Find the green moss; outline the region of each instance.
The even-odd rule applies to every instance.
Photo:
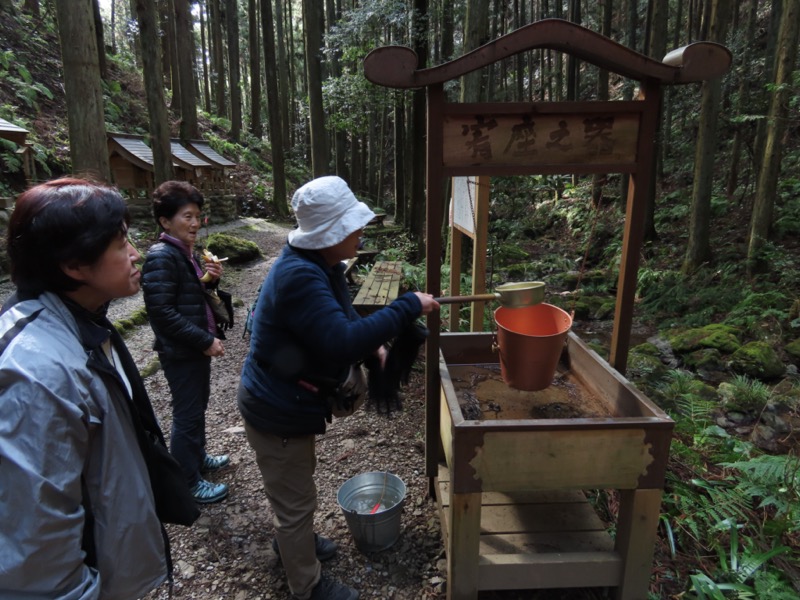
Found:
[[[775,350],[766,342],[757,341],[745,344],[735,352],[731,358],[730,368],[734,371],[754,378],[767,380],[783,376],[785,368]]]
[[[720,371],[724,369],[725,365],[720,351],[714,348],[701,348],[683,356],[683,360],[686,366],[698,371]]]
[[[660,357],[660,351],[656,345],[649,342],[645,342],[634,347],[630,351],[632,355],[635,354],[649,356]]]
[[[713,348],[718,350],[723,354],[729,354],[735,352],[741,345],[738,338],[739,330],[734,327],[723,325],[713,324],[698,328],[694,328],[667,334],[667,338],[671,345],[674,352],[681,354],[688,353],[703,348]]]
[[[160,362],[158,358],[159,357],[155,357],[144,367],[140,370],[140,374],[142,378],[146,378],[158,372],[161,368]]]
[[[131,313],[129,317],[115,321],[113,325],[123,338],[133,329],[138,326],[148,323],[148,319],[145,307],[140,307]]]
[[[787,354],[795,360],[795,362],[800,362],[800,337],[785,346],[785,350]]]
[[[632,351],[628,357],[627,370],[626,374],[629,379],[638,385],[645,388],[653,385],[658,381],[663,378],[667,371],[667,367],[662,363],[659,357],[645,353]]]
[[[209,236],[205,242],[204,246],[211,252],[220,257],[227,257],[230,264],[241,264],[260,257],[262,254],[258,246],[252,241],[222,233],[214,233]]]

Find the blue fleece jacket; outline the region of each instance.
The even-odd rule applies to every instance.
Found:
[[[243,367],[241,384],[249,394],[239,395],[239,407],[247,423],[263,432],[287,436],[323,433],[329,409],[323,398],[301,385],[298,380],[313,382],[343,379],[350,365],[364,359],[397,336],[421,315],[421,303],[413,293],[406,293],[384,308],[366,317],[360,317],[352,307],[342,264],[329,267],[316,251],[301,250],[287,244],[265,280],[256,304],[250,350]]]

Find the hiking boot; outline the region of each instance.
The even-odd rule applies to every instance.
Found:
[[[216,484],[203,479],[200,479],[196,485],[191,490],[192,495],[197,503],[202,504],[206,504],[215,503],[220,501],[227,497],[229,490],[228,486],[222,483]]]
[[[228,455],[222,454],[224,455],[206,455],[201,466],[200,471],[206,473],[217,471],[229,465],[230,463],[230,459]]]
[[[360,597],[358,591],[345,585],[334,579],[325,573],[323,573],[318,583],[313,589],[309,600],[356,600]]]
[[[315,533],[315,551],[317,559],[321,561],[325,561],[331,559],[336,553],[338,549],[338,544],[332,540],[322,537]],[[272,547],[276,554],[276,555],[280,556],[279,546],[276,538],[273,538],[272,543]]]

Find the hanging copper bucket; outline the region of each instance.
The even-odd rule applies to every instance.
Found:
[[[499,348],[501,371],[504,382],[511,387],[519,390],[534,391],[545,389],[551,385],[567,336],[572,324],[572,317],[561,308],[545,303],[541,303],[522,308],[509,309],[501,306],[495,310],[494,315],[497,326],[497,340]]]

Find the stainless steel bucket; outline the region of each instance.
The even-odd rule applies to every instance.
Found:
[[[403,481],[395,475],[387,472],[369,472],[355,476],[344,483],[339,489],[337,496],[338,503],[343,513],[357,548],[362,552],[377,552],[391,547],[397,540],[400,534],[401,515],[406,493],[406,487]]]

